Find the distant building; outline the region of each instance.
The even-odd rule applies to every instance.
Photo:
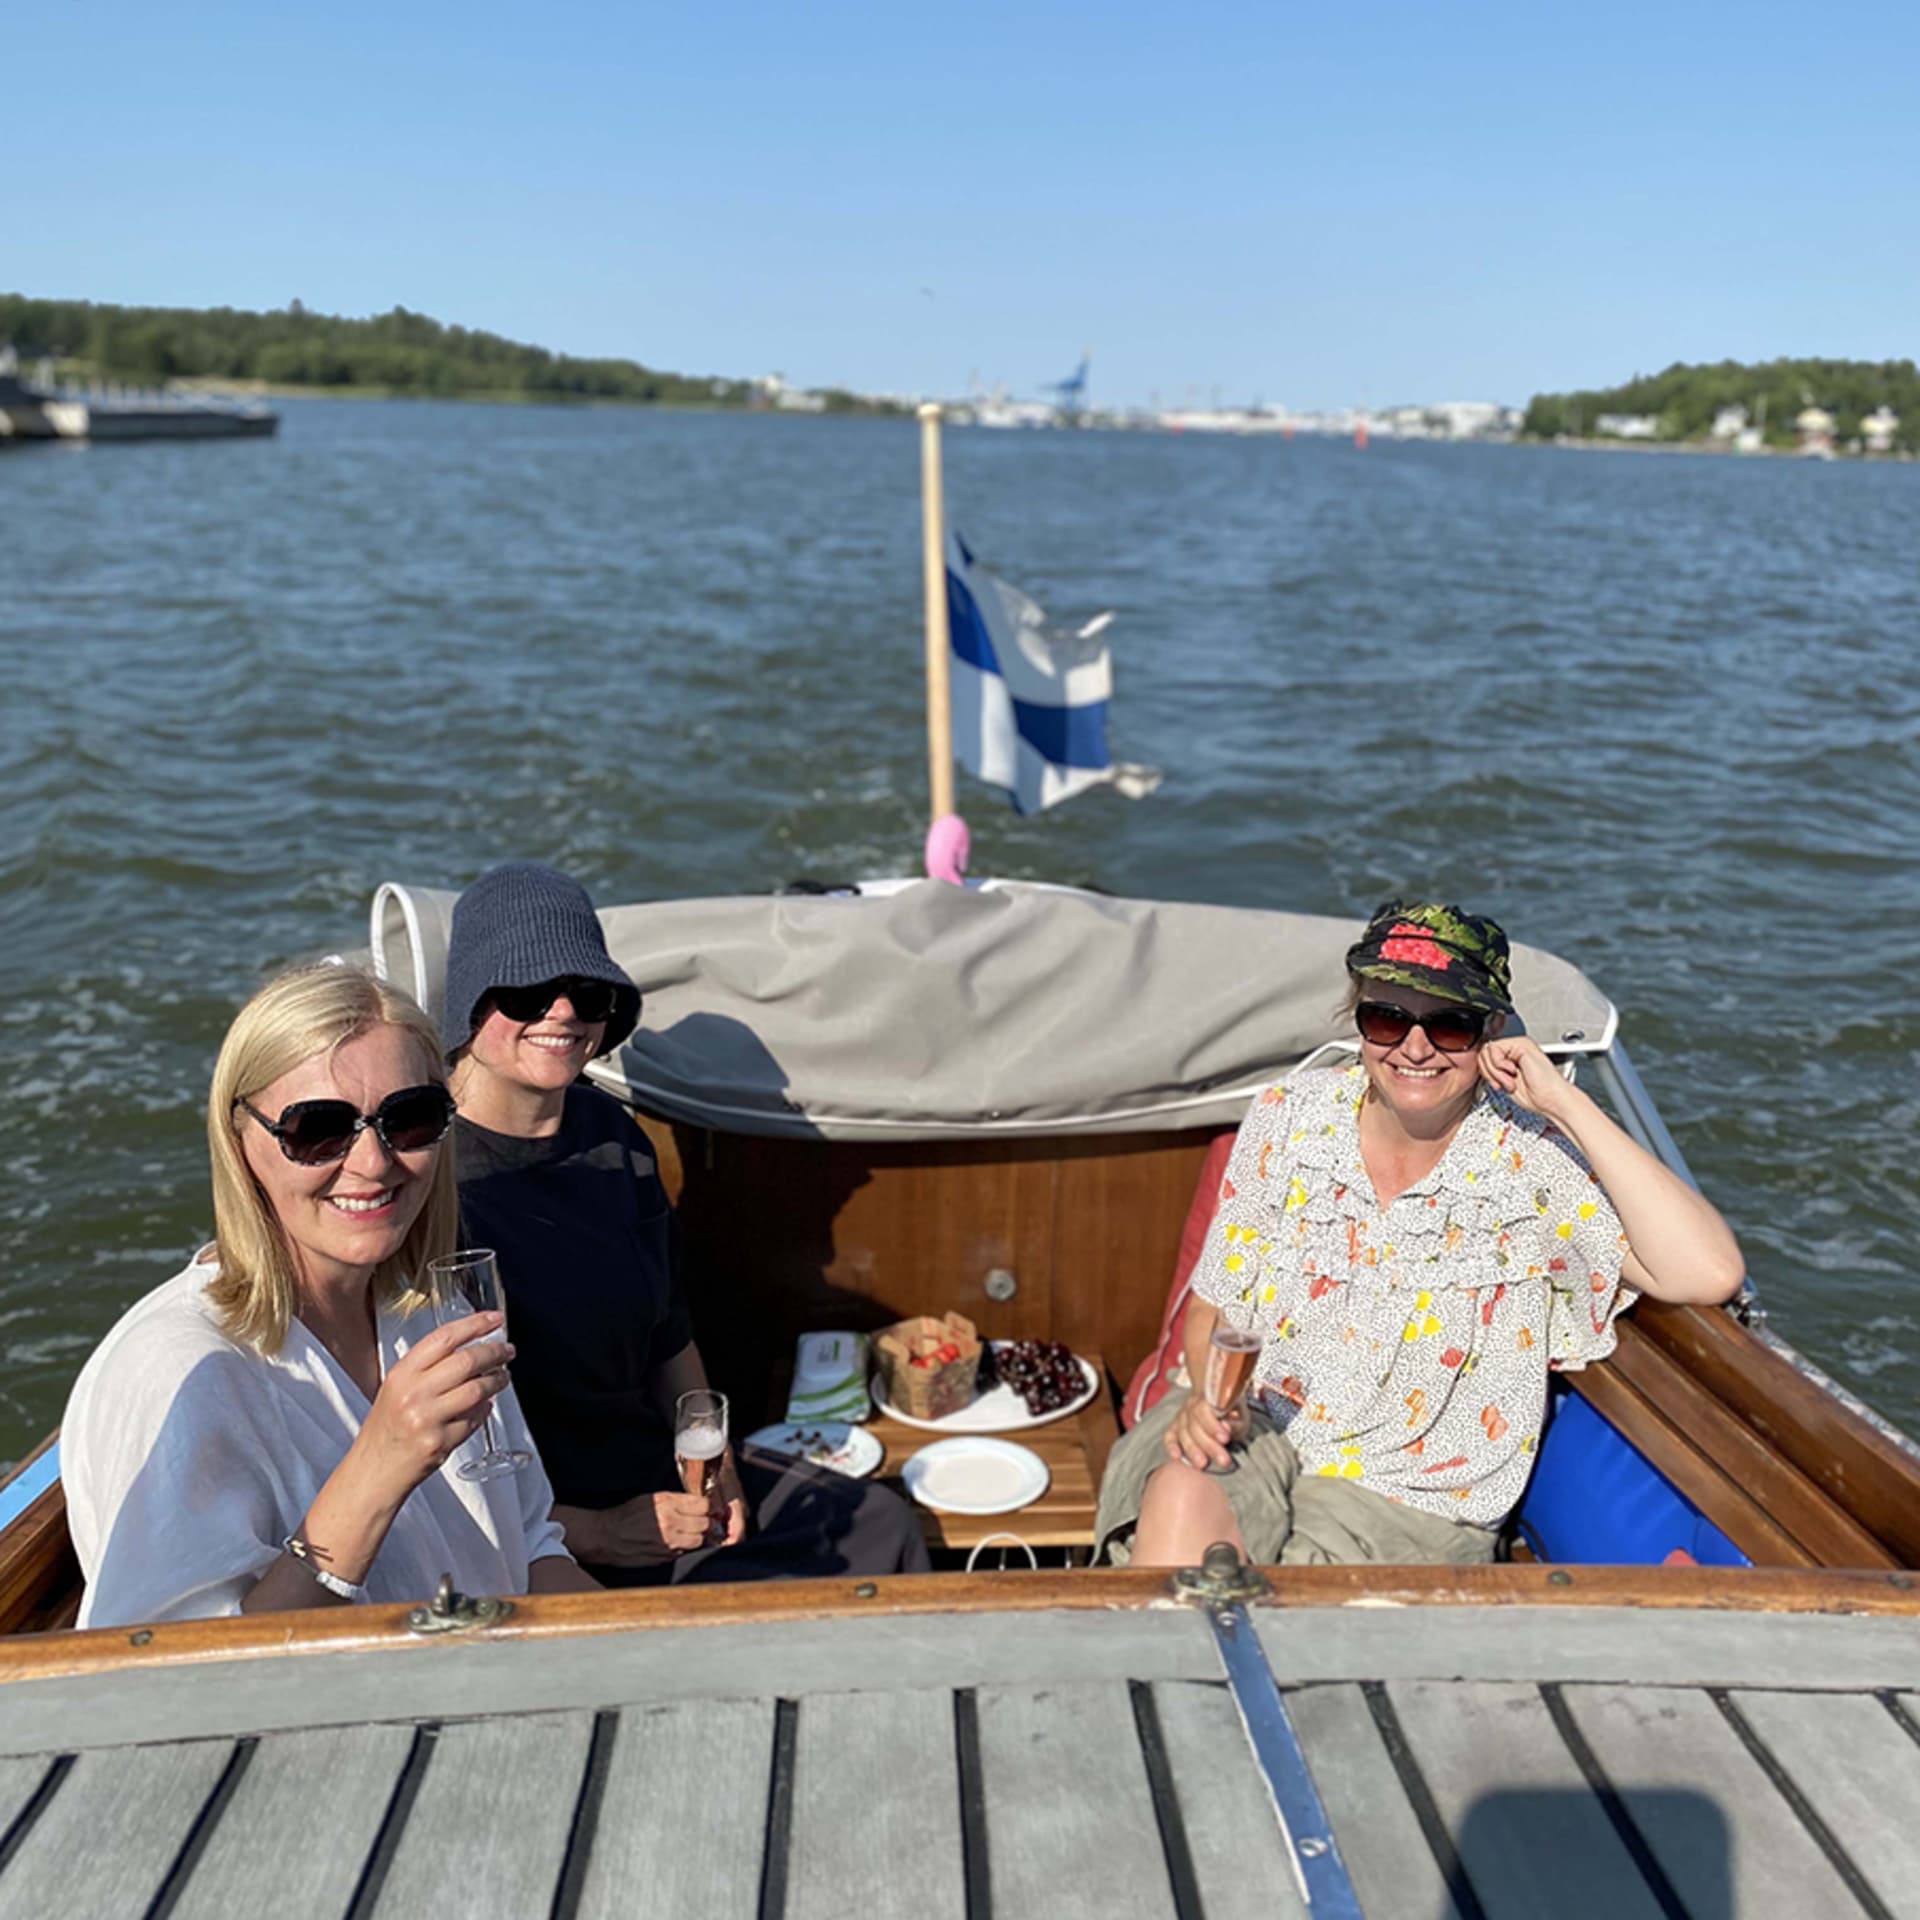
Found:
[[[1796,416],[1795,424],[1802,452],[1817,454],[1828,454],[1832,452],[1835,428],[1834,416],[1820,407],[1809,405]]]
[[[1595,422],[1595,431],[1599,436],[1630,440],[1651,440],[1657,438],[1659,431],[1659,417],[1654,415],[1636,415],[1611,413],[1598,415]]]
[[[1748,427],[1749,417],[1747,409],[1739,404],[1720,408],[1716,414],[1709,431],[1710,438],[1716,441],[1737,442]]]
[[[751,378],[748,383],[752,405],[790,412],[817,413],[824,410],[826,403],[824,395],[813,391],[789,386],[782,375],[777,372]]]
[[[1899,417],[1884,404],[1871,413],[1863,417],[1860,423],[1861,440],[1865,450],[1872,453],[1886,453],[1891,451],[1900,425]]]
[[[1430,418],[1447,438],[1456,440],[1488,438],[1512,432],[1510,418],[1514,410],[1493,402],[1471,402],[1455,401],[1437,404],[1428,410]]]
[[[1052,403],[1008,398],[1004,389],[996,389],[992,395],[972,398],[965,409],[974,425],[999,429],[1045,428],[1057,424],[1057,410]],[[963,417],[963,412],[957,412],[955,417]]]

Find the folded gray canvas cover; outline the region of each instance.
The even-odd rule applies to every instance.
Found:
[[[1345,1034],[1343,957],[1359,922],[1278,912],[1130,900],[1011,881],[964,888],[925,881],[884,886],[856,897],[780,896],[697,899],[618,907],[601,912],[611,951],[643,992],[642,1022],[627,1045],[592,1068],[593,1078],[625,1101],[666,1118],[727,1131],[882,1141],[1235,1125],[1249,1098],[1277,1074]],[[373,903],[374,966],[438,1011],[453,894],[387,885]],[[1574,967],[1534,948],[1514,949],[1515,998],[1529,1030],[1548,1044],[1594,1051],[1612,1042],[1614,1009]]]

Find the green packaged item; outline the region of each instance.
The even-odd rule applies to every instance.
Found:
[[[869,1341],[864,1334],[848,1331],[806,1333],[800,1337],[786,1418],[789,1422],[864,1421],[871,1416]]]

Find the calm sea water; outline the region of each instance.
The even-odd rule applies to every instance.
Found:
[[[274,443],[20,450],[0,457],[0,1161],[0,1458],[46,1430],[84,1354],[125,1305],[173,1271],[210,1225],[200,1113],[212,1053],[234,1006],[272,963],[360,939],[369,892],[385,877],[453,887],[499,857],[539,854],[579,872],[604,902],[908,870],[924,809],[915,430],[909,424],[401,403],[292,403]],[[1031,822],[962,780],[980,871],[1094,882],[1121,893],[1358,914],[1400,888],[1457,898],[1583,965],[1623,1008],[1624,1034],[1696,1172],[1733,1220],[1778,1326],[1857,1392],[1920,1431],[1920,1300],[1915,1300],[1920,766],[1920,467],[1610,456],[1530,449],[963,432],[948,435],[949,510],[984,558],[1064,615],[1116,608],[1117,750],[1169,770],[1161,794],[1136,805],[1100,792]]]

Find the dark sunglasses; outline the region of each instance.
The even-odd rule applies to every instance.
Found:
[[[542,1018],[562,995],[568,1000],[576,1017],[588,1025],[606,1021],[611,1014],[619,991],[613,983],[598,980],[567,977],[531,986],[492,988],[490,996],[494,1005],[510,1020],[524,1024]]]
[[[395,1091],[384,1098],[371,1114],[362,1113],[344,1099],[317,1099],[288,1104],[276,1122],[241,1097],[234,1101],[275,1138],[285,1158],[306,1167],[344,1160],[361,1130],[371,1127],[390,1154],[420,1152],[437,1144],[448,1132],[456,1107],[445,1085],[430,1083]]]
[[[1468,1052],[1482,1043],[1488,1018],[1484,1011],[1467,1007],[1450,1007],[1418,1015],[1396,1004],[1362,1000],[1355,1009],[1355,1023],[1362,1038],[1372,1045],[1389,1048],[1401,1043],[1416,1025],[1422,1029],[1433,1047],[1444,1053]]]

